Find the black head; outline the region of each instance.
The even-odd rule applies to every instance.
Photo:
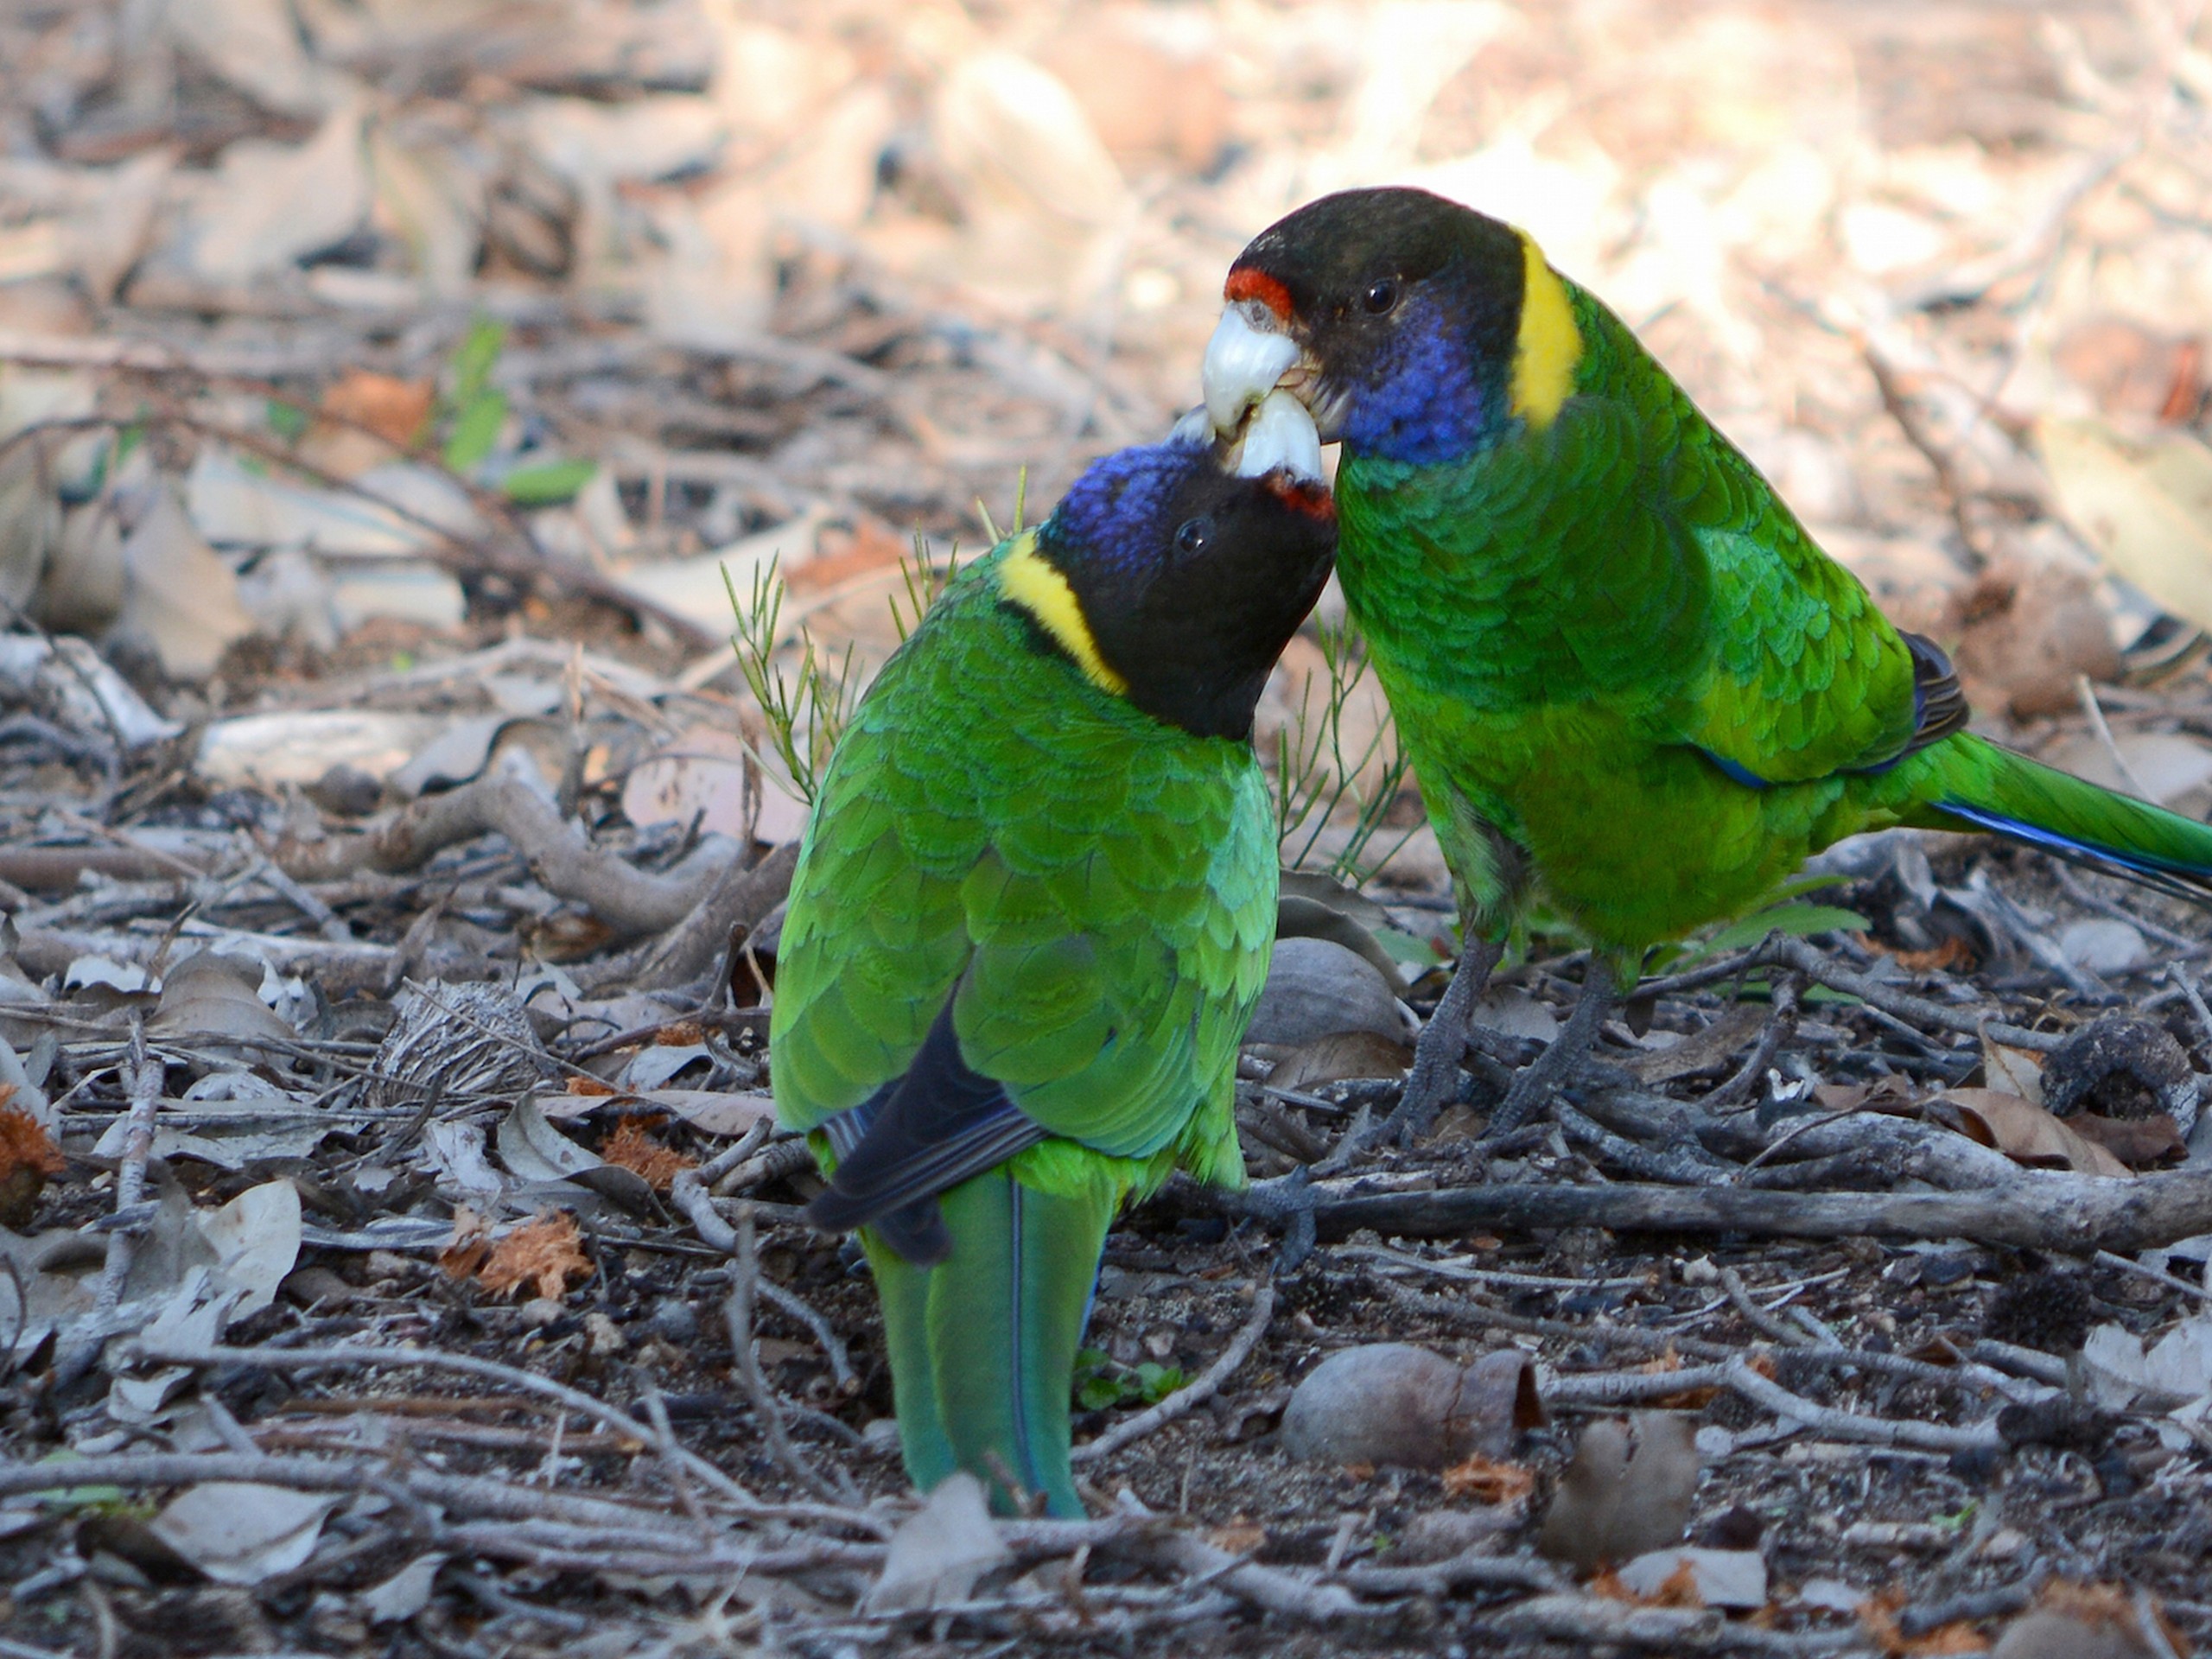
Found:
[[[1154,717],[1201,735],[1245,738],[1269,670],[1325,586],[1336,549],[1335,507],[1325,484],[1280,467],[1257,478],[1231,474],[1211,445],[1174,442],[1120,451],[1091,465],[1038,531],[1033,553],[1018,550],[1001,565],[1001,591],[1096,679]]]
[[[1298,357],[1281,383],[1308,402],[1325,437],[1342,439],[1353,451],[1413,461],[1446,459],[1481,445],[1525,410],[1529,388],[1517,383],[1532,341],[1526,321],[1555,331],[1563,325],[1568,368],[1579,346],[1560,289],[1529,242],[1511,226],[1424,190],[1375,188],[1329,195],[1295,211],[1253,239],[1235,263],[1224,288],[1229,310],[1209,359],[1209,406],[1261,392],[1236,385],[1236,365],[1217,370],[1243,327],[1287,339],[1280,359],[1247,351],[1243,359],[1263,364]],[[1546,284],[1536,311],[1526,306],[1531,280]]]

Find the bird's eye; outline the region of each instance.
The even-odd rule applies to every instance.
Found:
[[[1178,552],[1185,557],[1193,556],[1205,550],[1212,538],[1213,527],[1208,518],[1201,517],[1185,521],[1174,532],[1173,543]]]
[[[1385,315],[1394,309],[1400,299],[1400,288],[1396,279],[1385,277],[1376,281],[1366,289],[1363,296],[1363,303],[1369,313],[1378,315]]]

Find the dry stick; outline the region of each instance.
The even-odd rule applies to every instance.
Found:
[[[1071,1452],[1071,1464],[1080,1465],[1105,1458],[1126,1446],[1153,1433],[1212,1398],[1249,1357],[1265,1334],[1275,1307],[1278,1294],[1273,1283],[1264,1283],[1255,1293],[1252,1313],[1219,1356],[1192,1382]]]
[[[1771,992],[1771,1011],[1749,1056],[1736,1072],[1699,1100],[1699,1107],[1710,1113],[1759,1097],[1767,1071],[1782,1046],[1794,1037],[1797,1027],[1799,985],[1795,975],[1785,975],[1777,979]]]
[[[159,1347],[141,1341],[132,1345],[139,1357],[159,1363],[202,1366],[230,1364],[274,1370],[409,1365],[454,1371],[501,1382],[516,1389],[547,1396],[646,1447],[656,1444],[653,1431],[621,1410],[589,1395],[528,1371],[465,1355],[426,1350],[379,1349],[353,1345],[280,1349],[212,1346],[204,1348]],[[717,1494],[751,1512],[769,1507],[707,1459],[696,1453],[678,1448],[684,1468]],[[831,1517],[880,1534],[887,1529],[873,1518],[838,1508]]]
[[[159,1060],[149,1059],[143,1019],[134,1013],[130,1028],[130,1103],[123,1160],[116,1176],[114,1215],[121,1217],[141,1203],[163,1080],[163,1069]],[[77,1338],[66,1353],[57,1356],[54,1369],[56,1387],[65,1387],[82,1376],[94,1362],[118,1310],[136,1254],[136,1232],[128,1227],[118,1227],[108,1239],[105,1261],[86,1335]]]
[[[1433,1564],[1402,1567],[1359,1566],[1342,1570],[1332,1576],[1349,1587],[1370,1595],[1421,1595],[1440,1598],[1462,1586],[1546,1592],[1563,1589],[1567,1580],[1558,1568],[1541,1560],[1499,1556],[1483,1553],[1478,1548]]]
[[[1804,940],[1773,933],[1755,952],[1752,960],[1785,967],[1833,989],[1842,991],[1899,1019],[1967,1035],[1980,1035],[1986,1027],[1990,1037],[2008,1046],[2044,1052],[2054,1050],[2065,1040],[2062,1033],[2035,1032],[1988,1018],[1962,1006],[1940,1004],[1834,964]]]
[[[1592,1226],[1615,1230],[1704,1233],[1736,1231],[1762,1236],[1919,1240],[1953,1238],[2075,1255],[2088,1248],[2127,1252],[2164,1246],[2212,1230],[2212,1173],[2185,1170],[2145,1175],[2126,1181],[2027,1170],[2001,1186],[1962,1192],[1802,1192],[1742,1188],[1687,1188],[1629,1182],[1599,1187],[1531,1184],[1360,1195],[1316,1189],[1315,1220],[1320,1237],[1334,1240],[1369,1227],[1386,1236],[1446,1237],[1486,1230]]]
[[[774,1143],[747,1160],[713,1183],[716,1196],[728,1197],[815,1166],[813,1156],[803,1137]]]
[[[2001,1449],[2003,1442],[1993,1421],[1967,1428],[1904,1420],[1887,1420],[1816,1405],[1759,1375],[1746,1361],[1738,1361],[1731,1370],[1726,1386],[1755,1404],[1833,1440],[1948,1452]]]
[[[1576,1653],[1636,1647],[1669,1655],[1747,1654],[1770,1659],[1805,1659],[1833,1653],[1875,1651],[1857,1628],[1800,1634],[1773,1631],[1733,1621],[1714,1610],[1691,1611],[1646,1606],[1573,1592],[1543,1595],[1478,1614],[1472,1627],[1479,1646],[1488,1647],[1499,1639],[1541,1639]]]
[[[681,1171],[671,1184],[670,1200],[689,1218],[704,1243],[734,1256],[742,1252],[742,1235],[720,1215],[708,1192],[710,1165],[702,1169]],[[847,1350],[825,1317],[798,1294],[763,1276],[756,1277],[756,1288],[760,1295],[807,1326],[823,1350],[838,1388],[849,1391],[858,1384]],[[763,1123],[748,1134],[747,1141],[757,1143],[753,1135],[771,1127]]]
[[[753,1217],[748,1207],[743,1211],[735,1231],[735,1270],[725,1311],[734,1363],[771,1450],[804,1487],[825,1502],[836,1503],[842,1495],[802,1457],[790,1439],[779,1402],[766,1381],[753,1344],[752,1327],[753,1298],[760,1276]]]
[[[737,861],[734,852],[702,852],[666,874],[640,870],[613,852],[593,846],[581,824],[563,817],[556,804],[520,778],[488,772],[456,789],[420,798],[365,832],[311,842],[287,841],[272,849],[272,862],[296,880],[325,880],[371,870],[391,874],[416,868],[445,848],[490,833],[501,833],[528,861],[534,876],[557,897],[585,904],[601,918],[625,934],[657,934],[687,918]]]
[[[1313,1584],[1279,1569],[1256,1565],[1190,1534],[1170,1531],[1136,1542],[1138,1552],[1150,1556],[1157,1564],[1218,1586],[1249,1605],[1315,1624],[1395,1618],[1395,1609],[1363,1605],[1341,1586]],[[1126,1488],[1118,1497],[1122,1513],[1135,1516],[1151,1514]]]
[[[1731,1266],[1719,1268],[1719,1281],[1730,1303],[1746,1321],[1782,1346],[1793,1349],[1808,1345],[1805,1335],[1789,1325],[1755,1302],[1745,1286],[1738,1271]]]

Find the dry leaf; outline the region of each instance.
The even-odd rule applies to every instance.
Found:
[[[475,1271],[480,1282],[494,1294],[505,1294],[533,1284],[537,1296],[556,1300],[564,1294],[570,1279],[588,1279],[594,1269],[580,1248],[581,1235],[575,1217],[568,1211],[552,1211],[512,1230],[493,1244],[488,1256]]]
[[[2161,1113],[2142,1119],[2115,1118],[2087,1113],[2074,1115],[2062,1121],[2077,1134],[2105,1149],[2133,1170],[2185,1154],[2187,1146],[2177,1122],[2171,1115]]]
[[[1701,1029],[1672,1046],[1646,1052],[1629,1062],[1628,1068],[1643,1084],[1656,1084],[1720,1065],[1751,1041],[1764,1027],[1770,1011],[1763,1005],[1738,1004],[1728,1009]]]
[[[1863,1626],[1886,1655],[1900,1659],[1908,1656],[1952,1655],[1987,1651],[1989,1645],[1969,1620],[1955,1620],[1917,1637],[1906,1637],[1898,1626],[1895,1615],[1906,1605],[1910,1595],[1904,1587],[1894,1586],[1860,1603],[1857,1610]]]
[[[453,1219],[454,1237],[441,1251],[436,1263],[450,1277],[458,1281],[474,1275],[488,1256],[492,1249],[488,1226],[483,1217],[468,1205],[455,1205]]]
[[[666,1147],[646,1133],[645,1119],[626,1116],[601,1144],[599,1152],[606,1163],[632,1170],[658,1192],[667,1192],[677,1173],[696,1166],[696,1160]]]
[[[29,1112],[7,1103],[17,1092],[13,1084],[0,1084],[0,1225],[21,1232],[29,1224],[46,1180],[61,1175],[67,1168],[64,1158],[48,1134]]]
[[[1413,1060],[1412,1051],[1405,1045],[1366,1031],[1346,1031],[1319,1037],[1292,1049],[1279,1060],[1268,1079],[1271,1088],[1310,1090],[1335,1081],[1400,1077]]]
[[[2212,449],[2188,433],[2166,433],[2146,443],[2133,442],[2100,421],[2044,418],[2036,425],[2036,440],[2065,516],[2114,569],[2173,614],[2200,627],[2212,627]]]
[[[1477,1452],[1444,1471],[1441,1478],[1446,1496],[1449,1498],[1494,1504],[1518,1502],[1529,1497],[1535,1488],[1535,1473],[1522,1465],[1492,1459]]]
[[[1640,1411],[1632,1418],[1603,1417],[1583,1430],[1537,1539],[1536,1548],[1553,1560],[1571,1562],[1578,1572],[1587,1573],[1605,1561],[1624,1561],[1676,1541],[1689,1519],[1691,1500],[1697,1491],[1698,1464],[1695,1427],[1689,1418],[1662,1411]]]
[[[2028,1166],[2065,1169],[2085,1174],[2124,1177],[2133,1173],[2113,1154],[2075,1131],[2069,1123],[2020,1096],[1996,1090],[1961,1088],[1948,1090],[1929,1104],[1931,1113],[1954,1128]]]
[[[1240,1516],[1229,1522],[1209,1530],[1205,1535],[1206,1541],[1216,1548],[1234,1554],[1247,1554],[1257,1549],[1267,1541],[1266,1528]]]
[[[321,404],[321,412],[332,420],[359,427],[397,448],[406,448],[421,435],[429,417],[435,397],[435,385],[429,379],[408,379],[353,367],[326,391]]]

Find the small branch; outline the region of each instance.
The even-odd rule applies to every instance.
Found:
[[[1741,1232],[1757,1236],[1916,1240],[1950,1238],[2070,1254],[2098,1248],[2126,1253],[2164,1246],[2212,1230],[2212,1173],[2186,1170],[2119,1179],[2024,1170],[2000,1186],[1965,1192],[1796,1192],[1745,1188],[1688,1188],[1627,1183],[1595,1187],[1529,1184],[1362,1195],[1316,1189],[1315,1220],[1322,1238],[1342,1239],[1365,1227],[1388,1236],[1449,1237],[1478,1231],[1587,1226],[1618,1231]]]
[[[164,1075],[162,1063],[149,1057],[143,1019],[134,1013],[130,1027],[130,1111],[123,1160],[116,1177],[113,1215],[120,1217],[133,1210],[142,1200]],[[113,1332],[113,1322],[136,1255],[137,1230],[120,1226],[110,1236],[92,1310],[86,1324],[89,1334],[77,1338],[66,1353],[56,1356],[55,1386],[63,1387],[84,1376],[94,1361],[106,1336]]]
[[[735,1231],[734,1281],[724,1307],[735,1369],[751,1402],[769,1448],[803,1487],[827,1503],[837,1503],[841,1494],[802,1457],[789,1437],[779,1403],[766,1381],[753,1345],[752,1322],[753,1295],[760,1277],[753,1217],[749,1208],[743,1212]]]
[[[1217,1357],[1193,1382],[1072,1451],[1070,1462],[1077,1466],[1099,1460],[1167,1425],[1213,1397],[1244,1363],[1264,1337],[1276,1305],[1277,1293],[1273,1283],[1263,1283],[1256,1291],[1251,1314]]]
[[[1831,1440],[1948,1452],[2002,1449],[2003,1442],[1993,1422],[1963,1428],[1948,1425],[1872,1417],[1816,1405],[1759,1375],[1747,1362],[1738,1362],[1731,1370],[1727,1386],[1745,1399]]]

